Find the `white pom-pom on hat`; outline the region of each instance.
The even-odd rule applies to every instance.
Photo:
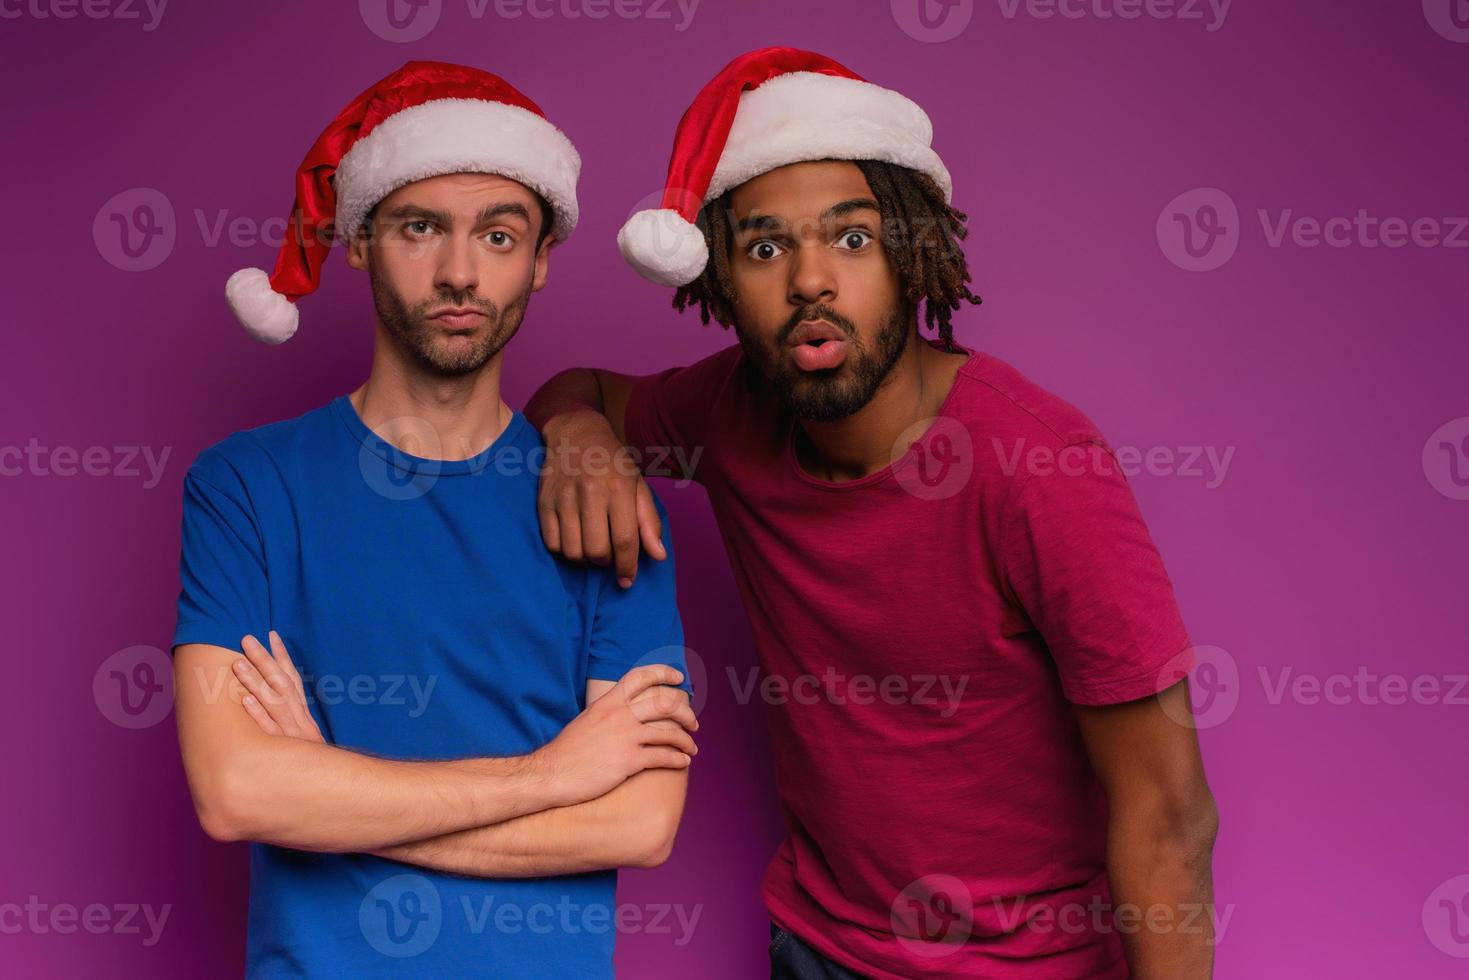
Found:
[[[708,252],[704,234],[697,226],[672,209],[651,209],[636,212],[624,223],[617,236],[619,250],[628,263],[644,278],[663,286],[684,286],[699,277],[708,262]]]
[[[282,343],[295,333],[299,322],[299,313],[295,304],[286,297],[271,288],[268,274],[259,268],[246,268],[233,273],[226,282],[226,298],[235,315],[250,334],[260,340],[272,345]]]

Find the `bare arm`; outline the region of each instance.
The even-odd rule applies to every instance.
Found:
[[[470,876],[517,877],[576,873],[621,867],[655,867],[668,858],[682,814],[687,786],[687,769],[646,769],[599,798],[568,807],[557,808],[491,825],[379,850],[381,856],[440,871]],[[587,694],[589,704],[613,689],[612,681],[589,680]],[[687,698],[682,690],[664,687],[644,696]]]
[[[1081,731],[1094,768],[1106,789],[1109,802],[1108,863],[1117,924],[1135,980],[1205,980],[1212,976],[1214,937],[1212,851],[1219,821],[1216,808],[1206,783],[1195,731],[1172,720],[1189,716],[1186,680],[1153,697],[1114,706],[1076,708]]]
[[[274,737],[262,728],[244,703],[238,665],[247,661],[234,651],[202,644],[184,644],[175,653],[175,692],[180,741],[188,783],[204,830],[217,840],[253,840],[302,849],[332,852],[368,851],[490,824],[599,797],[648,766],[667,762],[684,729],[644,724],[675,717],[656,715],[661,703],[650,700],[634,709],[628,694],[682,679],[676,670],[659,666],[638,668],[617,699],[605,699],[596,712],[583,712],[556,740],[536,752],[521,757],[409,762],[376,758],[307,739]],[[272,690],[304,692],[293,664],[288,670],[268,654],[251,637],[245,640],[248,661]]]
[[[661,540],[662,526],[650,491],[626,442],[625,411],[632,388],[641,378],[596,369],[578,368],[561,372],[547,381],[524,407],[525,417],[540,429],[547,443],[546,469],[541,478],[538,505],[543,538],[549,550],[575,561],[585,560],[603,565],[615,563],[619,585],[629,588],[635,580],[640,548],[659,561],[667,556]]]
[[[523,414],[544,433],[548,424],[576,414],[589,412],[601,416],[611,427],[619,442],[625,444],[624,416],[629,396],[633,387],[641,378],[600,369],[586,368],[572,368],[554,375],[535,393],[525,407]]]

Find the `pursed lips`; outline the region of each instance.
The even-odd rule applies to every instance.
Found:
[[[824,319],[803,320],[787,339],[787,346],[798,368],[807,372],[831,370],[840,366],[846,358],[849,345],[847,335],[834,324]]]
[[[803,320],[787,339],[787,346],[793,347],[811,344],[819,344],[825,341],[843,341],[847,339],[846,334],[829,321],[822,319]]]
[[[459,307],[441,309],[430,316],[430,320],[437,320],[448,326],[461,328],[474,326],[478,320],[487,316],[484,312],[475,308]]]

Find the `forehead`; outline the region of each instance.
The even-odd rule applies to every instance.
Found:
[[[758,176],[736,187],[731,194],[731,206],[738,220],[754,213],[773,216],[789,222],[818,218],[829,208],[841,202],[874,196],[860,168],[854,163],[847,161],[816,161],[785,165]]]
[[[378,206],[381,212],[403,204],[411,204],[457,214],[476,214],[487,204],[518,203],[523,205],[532,216],[536,214],[537,206],[535,193],[518,181],[498,174],[454,173],[425,178],[400,187],[383,199]]]

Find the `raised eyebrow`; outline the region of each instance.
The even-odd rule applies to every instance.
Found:
[[[754,214],[741,219],[735,224],[735,232],[740,233],[751,231],[775,231],[783,229],[785,224],[781,219],[774,215],[766,214]]]
[[[875,200],[867,198],[851,199],[837,203],[824,211],[820,220],[829,221],[843,217],[860,210],[869,210],[880,214],[880,208]],[[755,214],[739,220],[735,226],[736,232],[757,231],[776,231],[785,229],[785,222],[776,216]]]
[[[856,211],[863,210],[870,210],[880,214],[880,209],[877,202],[872,199],[850,199],[838,203],[827,209],[822,216],[822,220],[829,220],[846,216]]]
[[[452,224],[451,217],[448,213],[411,204],[405,204],[397,207],[388,212],[385,217],[392,220],[419,220],[430,221],[443,226]]]
[[[528,226],[530,223],[530,212],[524,205],[517,202],[503,202],[483,208],[476,219],[476,226],[481,226],[507,216],[520,217]]]
[[[446,212],[411,204],[404,204],[388,212],[387,218],[395,220],[420,220],[431,221],[443,227],[450,227],[452,223],[452,216]],[[521,217],[528,225],[530,220],[529,210],[523,205],[516,202],[503,202],[483,208],[476,219],[476,225],[482,225],[507,215]]]

